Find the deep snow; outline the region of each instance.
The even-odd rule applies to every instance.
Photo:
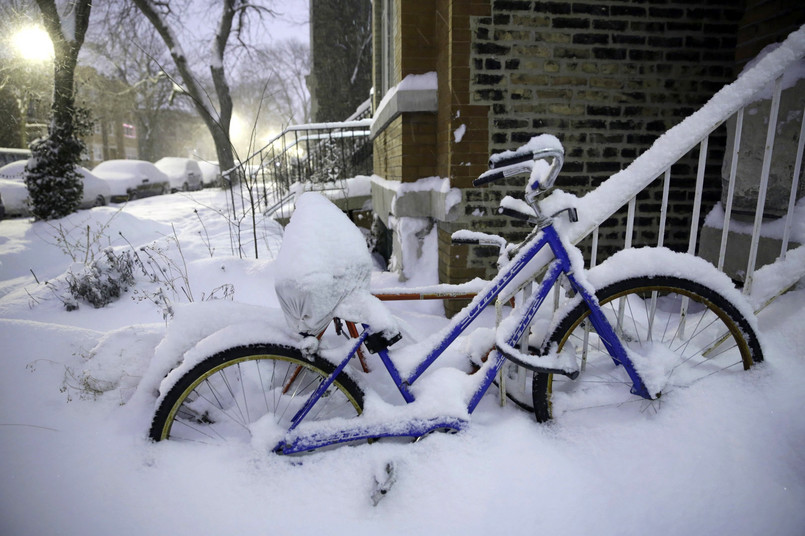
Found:
[[[0,337],[4,348],[0,392],[0,452],[4,485],[0,509],[1,534],[286,534],[540,534],[664,534],[801,535],[805,530],[805,417],[805,393],[800,382],[805,376],[805,287],[801,284],[762,312],[757,319],[766,344],[766,362],[749,373],[702,382],[664,401],[658,414],[644,414],[626,409],[601,415],[567,414],[548,426],[537,425],[532,416],[510,405],[500,408],[492,391],[473,415],[470,429],[455,435],[432,435],[416,443],[383,442],[284,459],[249,446],[223,447],[147,442],[145,436],[154,398],[142,385],[160,379],[152,361],[170,355],[171,345],[193,344],[175,335],[167,341],[163,312],[153,301],[154,284],[138,273],[138,283],[121,299],[97,311],[84,303],[78,311],[66,312],[56,294],[72,261],[55,244],[59,229],[79,233],[104,226],[116,245],[146,245],[175,283],[165,294],[177,306],[191,292],[197,302],[231,284],[234,303],[208,302],[183,308],[204,307],[208,324],[245,326],[250,313],[258,326],[267,307],[280,314],[273,288],[281,230],[268,222],[259,227],[260,260],[240,259],[232,254],[229,226],[218,212],[224,205],[223,192],[209,190],[137,200],[124,207],[95,208],[51,225],[20,220],[0,221]],[[420,336],[447,324],[434,303],[392,303],[408,335]],[[371,497],[388,464],[395,466],[396,482],[376,507]],[[400,286],[392,275],[375,272],[373,286]],[[426,258],[422,268],[434,269],[433,258]]]

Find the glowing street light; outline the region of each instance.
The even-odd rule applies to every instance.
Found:
[[[47,32],[41,26],[25,26],[16,33],[13,37],[13,44],[17,51],[24,59],[32,61],[45,61],[54,59],[54,50],[52,42]]]

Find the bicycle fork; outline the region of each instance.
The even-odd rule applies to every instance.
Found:
[[[649,392],[642,378],[635,368],[633,361],[629,357],[627,351],[616,331],[604,315],[594,294],[590,293],[576,278],[566,249],[553,227],[544,230],[548,236],[548,241],[570,284],[576,293],[580,295],[586,304],[590,311],[589,319],[602,341],[613,361],[617,365],[623,366],[632,383],[630,392],[648,400],[656,399],[660,394],[653,395]]]

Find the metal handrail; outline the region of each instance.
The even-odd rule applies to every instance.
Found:
[[[236,220],[238,211],[257,210],[264,212],[271,207],[271,212],[284,216],[286,204],[275,202],[287,197],[294,183],[303,183],[307,189],[322,188],[345,188],[345,180],[355,175],[371,173],[371,145],[369,138],[372,119],[368,117],[370,110],[368,106],[362,106],[349,120],[342,122],[325,122],[290,125],[261,148],[251,154],[232,169],[221,174],[230,182],[232,189],[239,189],[241,196],[249,200],[239,208],[233,200],[230,210]]]
[[[689,234],[688,251],[696,254],[702,202],[702,189],[710,135],[733,115],[737,118],[737,133],[734,147],[727,149],[737,156],[743,119],[743,110],[773,81],[777,89],[773,94],[771,114],[762,173],[758,180],[760,194],[758,199],[752,235],[752,245],[747,261],[744,289],[748,293],[751,288],[763,215],[775,130],[777,110],[780,102],[779,86],[783,74],[805,56],[805,25],[788,37],[778,48],[759,60],[755,66],[745,72],[734,82],[716,93],[708,103],[658,139],[651,148],[640,156],[628,167],[613,175],[594,190],[574,202],[579,214],[579,221],[568,226],[568,235],[575,244],[591,236],[596,248],[598,227],[626,205],[628,210],[624,247],[631,247],[635,218],[635,204],[637,196],[657,180],[663,180],[663,197],[657,245],[662,245],[666,227],[668,199],[672,166],[698,146],[699,156]],[[723,268],[726,241],[729,231],[737,158],[733,156],[725,214],[725,220],[717,266]],[[785,228],[790,231],[800,171],[802,167],[805,121],[803,121],[795,163],[795,173]],[[785,256],[789,234],[784,237],[781,257]],[[805,120],[805,111],[800,112]]]

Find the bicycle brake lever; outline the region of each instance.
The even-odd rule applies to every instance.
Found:
[[[552,215],[552,218],[555,218],[564,212],[568,212],[568,217],[569,221],[574,223],[578,221],[578,212],[576,208],[573,207],[570,207],[560,210]]]
[[[534,223],[534,214],[530,215],[526,213],[510,208],[506,207],[498,207],[498,213],[504,215],[527,222]]]

